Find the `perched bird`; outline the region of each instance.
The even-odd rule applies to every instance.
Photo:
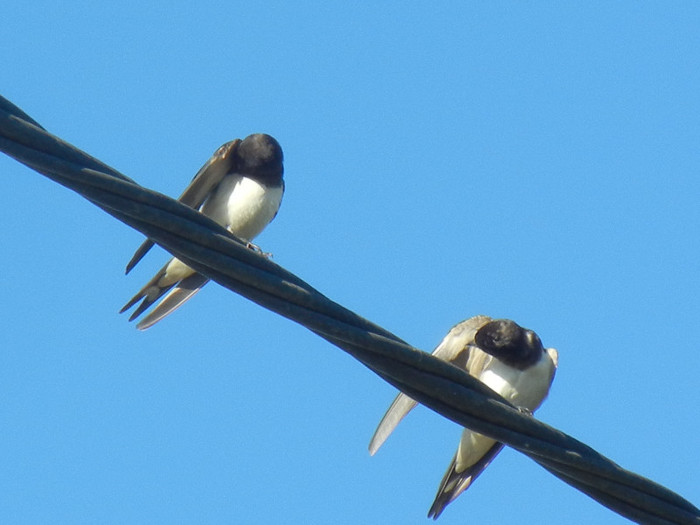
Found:
[[[278,212],[284,192],[282,148],[274,138],[265,134],[252,134],[243,140],[237,139],[221,146],[198,172],[178,200],[197,210],[226,228],[254,249],[261,251],[250,242],[271,222]],[[195,271],[177,258],[172,258],[119,312],[124,312],[143,299],[129,320],[135,319],[166,293],[162,301],[136,325],[138,329],[145,330],[175,310],[204,286],[209,279]],[[127,275],[150,249],[154,241],[146,240],[138,249],[126,268]]]
[[[533,331],[522,328],[513,321],[503,319],[495,320],[485,316],[475,316],[454,326],[435,349],[433,355],[466,370],[470,374],[515,405],[530,413],[537,409],[548,394],[558,363],[558,352],[554,349],[544,349],[540,339]],[[427,516],[437,519],[447,505],[470,486],[477,477],[503,448],[503,444],[476,432],[465,428],[462,433],[458,449],[441,482],[435,499]],[[396,398],[381,421],[370,443],[370,454],[374,455],[397,425],[417,403],[401,392]]]

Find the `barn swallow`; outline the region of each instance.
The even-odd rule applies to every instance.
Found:
[[[198,172],[178,200],[208,216],[245,242],[249,247],[261,251],[250,242],[273,220],[279,209],[284,192],[283,169],[283,154],[280,146],[274,138],[265,134],[253,134],[243,140],[237,139],[221,146]],[[176,258],[172,258],[119,312],[124,312],[143,299],[129,320],[135,319],[166,293],[162,301],[136,325],[138,329],[145,330],[175,310],[202,288],[209,280]],[[126,268],[127,275],[155,243],[147,239],[137,250]]]
[[[558,362],[558,352],[554,349],[545,349],[539,337],[532,331],[521,327],[512,321],[503,319],[495,320],[485,316],[475,316],[454,326],[433,352],[434,356],[458,366],[527,413],[533,413],[547,396],[554,377]],[[447,505],[466,490],[502,449],[503,444],[476,432],[464,428],[458,448],[441,482],[428,516],[437,519]],[[380,423],[370,443],[369,449],[371,456],[375,453],[402,419],[417,403],[402,393],[397,396]]]

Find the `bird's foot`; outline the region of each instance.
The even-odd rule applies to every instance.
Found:
[[[246,242],[246,247],[254,251],[267,259],[271,259],[273,256],[273,254],[269,252],[265,252],[258,246],[250,242]]]

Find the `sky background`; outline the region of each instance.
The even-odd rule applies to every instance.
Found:
[[[286,194],[278,217],[256,241],[280,263],[334,300],[430,352],[453,324],[477,314],[514,319],[560,351],[560,368],[539,418],[596,448],[613,460],[700,504],[699,332],[700,322],[700,32],[699,3],[603,2],[564,7],[555,3],[383,3],[369,8],[351,3],[201,2],[188,6],[170,2],[10,2],[2,7],[0,92],[52,132],[149,187],[175,197],[221,143],[259,131],[276,136],[285,151]],[[0,159],[0,319],[0,523],[422,523],[461,434],[459,427],[425,408],[415,409],[373,458],[366,445],[396,391],[356,361],[309,331],[213,284],[160,324],[141,333],[118,310],[168,258],[157,248],[126,278],[123,268],[143,237],[83,199],[3,155]],[[441,517],[439,523],[625,523],[623,519],[554,477],[525,456],[507,449]]]

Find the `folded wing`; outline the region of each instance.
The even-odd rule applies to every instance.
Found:
[[[195,175],[191,182],[181,195],[178,200],[184,204],[198,210],[211,192],[234,167],[236,149],[240,143],[240,138],[226,143],[220,147]],[[130,272],[154,245],[153,241],[147,239],[138,248],[126,267],[126,275]]]
[[[470,349],[477,331],[492,319],[486,316],[475,316],[454,326],[432,353],[432,355],[469,371],[468,367],[470,356]],[[399,423],[415,406],[417,402],[401,392],[394,400],[379,424],[370,442],[369,449],[371,455],[375,454]],[[476,356],[471,355],[472,363]]]

